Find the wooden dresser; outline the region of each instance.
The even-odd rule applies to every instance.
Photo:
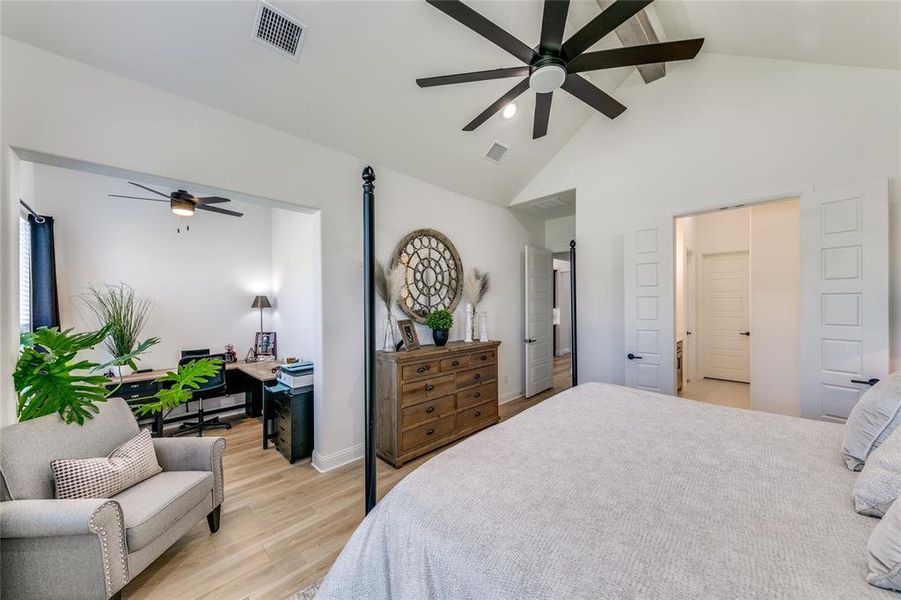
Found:
[[[376,438],[378,456],[396,468],[415,458],[498,422],[498,377],[497,364],[499,341],[480,342],[450,342],[445,347],[425,346],[411,352],[377,352]]]

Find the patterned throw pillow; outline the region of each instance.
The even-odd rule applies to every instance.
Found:
[[[110,498],[122,491],[161,472],[149,430],[143,430],[142,432],[110,453],[106,458],[65,459],[53,460],[51,465],[56,485],[56,499]]]
[[[901,428],[896,428],[886,441],[871,452],[854,486],[853,494],[856,511],[862,514],[877,517],[882,517],[901,494]]]

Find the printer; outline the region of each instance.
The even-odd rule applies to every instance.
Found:
[[[299,362],[297,363],[285,364],[280,367],[276,377],[277,382],[282,384],[293,390],[304,387],[313,385],[313,362]]]

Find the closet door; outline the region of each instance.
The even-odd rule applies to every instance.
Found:
[[[526,397],[530,397],[552,387],[554,377],[553,354],[553,257],[549,250],[525,246],[525,338],[523,342],[525,347]]]
[[[674,243],[672,218],[630,223],[624,233],[624,307],[625,385],[670,394],[675,394],[674,301]]]
[[[885,178],[841,187],[814,191],[801,196],[801,413],[804,417],[837,421],[845,420],[858,399],[874,380],[886,378],[889,368],[889,306],[888,183]]]

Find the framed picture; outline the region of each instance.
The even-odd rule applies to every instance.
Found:
[[[276,332],[257,332],[255,335],[254,354],[258,357],[263,356],[272,356],[273,358],[277,357],[277,351]]]
[[[400,330],[404,345],[407,350],[414,350],[419,349],[420,345],[413,321],[411,320],[398,320],[398,326]]]

